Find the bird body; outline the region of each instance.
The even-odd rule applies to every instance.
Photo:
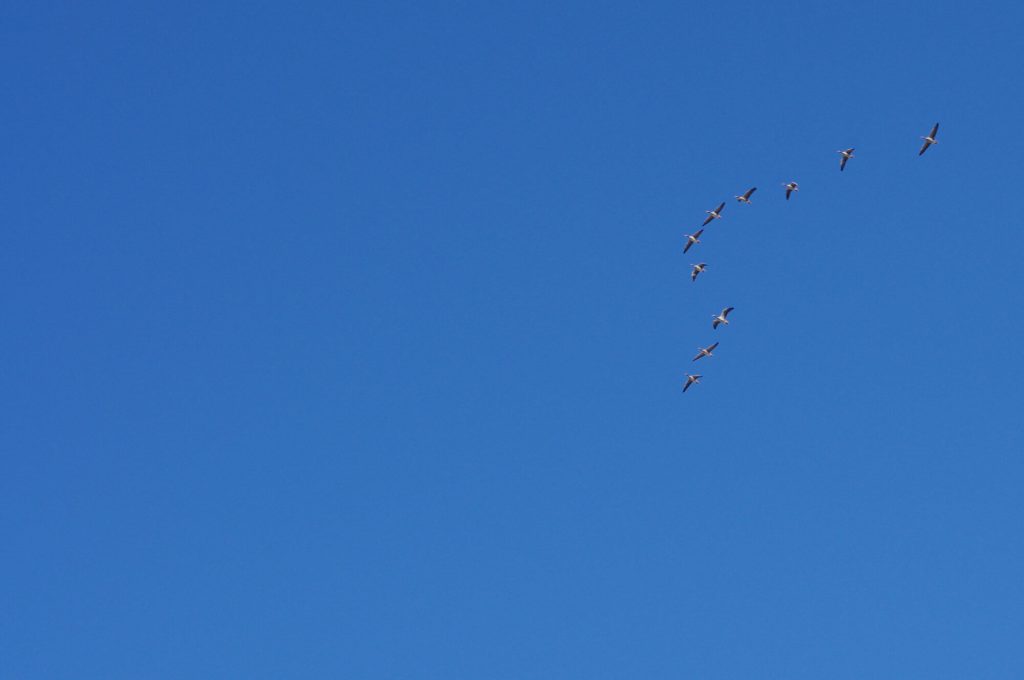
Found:
[[[691,361],[695,361],[704,357],[712,357],[714,349],[719,345],[719,342],[716,342],[711,345],[705,348],[698,348],[698,354]]]
[[[758,189],[756,187],[752,187],[746,192],[742,195],[735,196],[736,200],[741,203],[749,204],[751,203],[750,199],[751,195]]]
[[[721,313],[717,315],[713,315],[713,329],[718,329],[716,328],[721,324],[729,325],[729,322],[727,319],[728,315],[733,311],[734,307],[726,307]]]
[[[715,210],[709,211],[705,211],[708,215],[702,225],[704,227],[714,220],[721,218],[721,214],[724,209],[725,204],[723,201]]]
[[[848,148],[850,149],[836,151],[841,155],[840,166],[840,170],[843,171],[848,160],[854,157],[854,148]]]
[[[687,236],[687,242],[683,252],[686,253],[692,246],[701,242],[699,239],[702,234],[704,230],[703,228],[692,234]]]
[[[703,272],[706,268],[706,263],[697,263],[699,264],[694,264],[691,273],[691,280],[695,281],[698,275]]]
[[[930,146],[937,143],[937,131],[939,127],[939,123],[936,123],[933,127],[931,131],[927,136],[921,137],[924,141],[924,143],[919,152],[919,156],[923,154]]]
[[[683,392],[687,391],[692,384],[698,384],[703,375],[697,375],[685,374],[687,379],[685,383],[683,388]]]
[[[786,200],[789,200],[792,193],[799,190],[798,184],[792,181],[783,185],[786,191]]]

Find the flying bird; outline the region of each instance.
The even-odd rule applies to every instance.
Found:
[[[786,190],[786,200],[790,200],[790,194],[799,190],[798,184],[792,181],[783,185]]]
[[[708,215],[701,227],[707,226],[711,222],[716,219],[721,218],[721,214],[724,208],[725,204],[723,201],[715,210],[709,211],[705,211]]]
[[[936,122],[928,136],[920,137],[925,141],[919,152],[919,156],[923,154],[930,146],[937,143],[936,135],[940,124]]]
[[[691,235],[687,235],[687,243],[683,250],[684,254],[694,245],[700,243],[700,237],[704,230],[703,228]]]
[[[695,281],[698,275],[703,272],[706,268],[706,263],[700,263],[698,264],[694,264],[691,274],[691,280]]]
[[[841,155],[840,170],[843,171],[848,160],[854,157],[854,148],[848,148],[850,149],[836,151]]]
[[[758,189],[756,187],[752,187],[746,192],[742,195],[735,196],[736,200],[741,203],[749,204],[751,203],[750,199],[751,195]]]
[[[734,307],[727,307],[718,315],[713,315],[713,329],[718,329],[716,328],[721,324],[729,325],[729,322],[727,319],[728,315],[733,311]]]
[[[705,348],[698,348],[699,353],[691,361],[695,361],[703,357],[711,357],[714,350],[719,344],[719,342],[716,342],[711,345]]]
[[[687,378],[686,382],[683,388],[683,392],[687,391],[692,384],[698,383],[702,377],[702,375],[697,375],[685,374]]]

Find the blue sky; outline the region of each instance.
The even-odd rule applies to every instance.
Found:
[[[1020,172],[1019,3],[756,3],[511,3],[123,3],[30,3],[5,10],[0,46],[4,93],[0,286],[3,315],[0,658],[9,678],[345,677],[350,678],[1015,678],[1024,675],[1022,354]],[[682,255],[683,239],[717,203],[756,184],[753,206],[730,203],[693,252]],[[722,341],[697,387],[680,393],[696,347]],[[940,144],[919,159],[919,138],[938,120]],[[735,305],[730,327],[711,331],[711,314]],[[840,175],[835,150],[853,146],[857,156]],[[793,178],[802,190],[787,204],[779,184]],[[687,277],[694,261],[710,263],[696,284]]]

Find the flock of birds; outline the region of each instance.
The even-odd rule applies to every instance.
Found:
[[[693,246],[701,243],[700,239],[707,226],[716,220],[721,219],[726,203],[722,201],[715,209],[706,211],[707,215],[700,229],[693,233],[686,235],[686,243],[682,252],[687,253]],[[927,136],[921,137],[923,143],[917,155],[922,156],[929,147],[937,143],[938,122],[936,123]],[[721,325],[729,325],[728,316],[735,308],[730,306],[723,309],[720,313],[713,315],[712,327],[715,331]],[[717,341],[707,346],[698,348],[698,352],[691,363],[706,357],[712,357],[714,350],[721,344]],[[854,157],[854,148],[836,151],[840,156],[840,171],[844,170],[849,160]],[[683,392],[687,391],[691,386],[700,382],[702,375],[686,373],[686,380],[683,386]],[[700,262],[692,265],[691,281],[695,282],[698,276],[706,270],[708,263]],[[792,194],[800,191],[797,182],[791,181],[783,184],[786,200],[790,199]],[[750,205],[752,196],[758,187],[752,187],[743,194],[734,197],[739,203]]]

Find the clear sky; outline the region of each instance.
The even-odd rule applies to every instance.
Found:
[[[325,3],[8,3],[0,27],[3,84],[0,255],[0,448],[0,676],[17,679],[323,678],[612,679],[1024,678],[1024,470],[1021,171],[1020,3]],[[721,199],[730,203],[699,246],[683,256],[683,239]],[[918,158],[919,138],[938,120],[940,144]],[[712,314],[735,305],[731,326],[711,331]],[[705,379],[683,395],[683,373],[697,366]],[[690,364],[697,347],[717,340],[715,357]],[[839,174],[837,149],[856,146],[856,158]],[[793,179],[802,190],[786,203],[780,183]],[[751,207],[730,198],[756,184]],[[688,267],[700,260],[709,270],[692,284]]]

